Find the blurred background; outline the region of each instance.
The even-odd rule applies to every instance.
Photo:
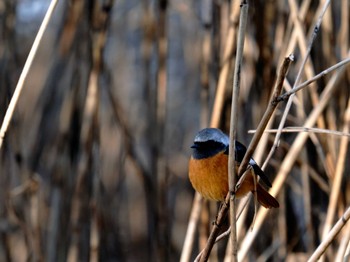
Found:
[[[197,131],[210,125],[219,127],[228,133],[230,116],[232,80],[240,1],[210,0],[194,1],[72,0],[58,2],[28,76],[0,153],[0,261],[179,261],[182,252],[194,194],[187,176],[187,167],[191,144]],[[296,159],[278,196],[281,207],[270,212],[246,259],[250,261],[280,261],[298,259],[303,262],[320,243],[327,214],[333,208],[332,223],[338,219],[350,202],[349,154],[347,149],[348,137],[311,133]],[[253,135],[247,131],[256,128],[267,106],[281,60],[293,52],[296,61],[290,67],[284,91],[293,86],[317,19],[326,1],[273,1],[249,0],[249,13],[244,52],[239,103],[238,139],[247,146]],[[50,2],[46,0],[1,0],[0,5],[0,114],[2,121],[33,41]],[[324,98],[322,93],[327,85],[333,85],[332,94],[317,120],[316,127],[349,133],[349,93],[350,68],[346,67],[319,80],[296,95],[286,126],[303,126],[308,117]],[[332,1],[324,17],[309,58],[301,77],[300,83],[349,56],[349,0]],[[217,210],[217,204],[204,202],[191,254],[192,261],[203,246]],[[279,147],[265,169],[272,182],[297,133],[283,133]],[[330,247],[327,257],[331,262],[340,249],[345,251],[350,239],[350,226],[346,227]],[[264,144],[259,146],[255,160],[262,164],[272,145],[275,134],[264,134]],[[248,233],[255,205],[250,201],[242,228],[240,240]],[[334,205],[328,206],[336,174],[342,179]],[[213,251],[212,261],[224,261],[226,240]],[[281,102],[269,128],[277,128],[286,103]],[[218,87],[224,86],[220,102],[215,100]],[[212,116],[214,104],[218,105],[218,119]]]

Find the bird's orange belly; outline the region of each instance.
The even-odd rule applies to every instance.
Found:
[[[219,201],[223,201],[228,192],[228,154],[220,153],[212,157],[198,160],[192,157],[189,163],[189,178],[195,190],[199,192],[203,197],[214,200]],[[236,193],[237,198],[241,197],[245,195],[254,189],[254,182],[252,178],[252,174],[248,173],[244,181],[241,185]]]

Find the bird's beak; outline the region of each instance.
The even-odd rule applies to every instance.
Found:
[[[190,147],[193,148],[198,148],[198,145],[194,144]]]

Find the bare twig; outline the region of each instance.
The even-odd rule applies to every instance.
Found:
[[[193,207],[191,211],[190,217],[187,230],[186,236],[184,242],[182,253],[181,255],[180,262],[185,262],[190,261],[191,254],[194,241],[195,234],[194,233],[197,226],[202,205],[201,203],[203,199],[200,194],[196,192],[192,205]]]
[[[347,58],[336,64],[326,69],[318,74],[312,78],[308,80],[297,86],[291,90],[281,95],[278,99],[282,100],[286,100],[293,94],[294,94],[307,86],[328,74],[337,69],[341,67],[346,65],[346,64],[350,63],[350,58]]]
[[[257,128],[257,131],[253,137],[248,148],[243,160],[242,161],[239,170],[238,175],[241,175],[246,169],[250,159],[251,158],[256,147],[272,115],[278,104],[278,98],[281,92],[283,85],[283,83],[290,65],[293,60],[293,55],[285,58],[278,74],[270,104],[265,113]]]
[[[286,127],[282,129],[282,133],[294,133],[305,132],[312,133],[325,134],[339,136],[343,136],[350,137],[350,133],[343,132],[339,131],[326,129],[318,128],[298,127]],[[268,133],[277,133],[278,131],[278,129],[267,129],[263,132]],[[254,133],[257,131],[255,130],[249,130],[248,133]]]
[[[232,55],[234,51],[235,41],[234,42],[236,31],[236,25],[238,18],[239,8],[237,4],[232,4],[232,7],[230,19],[232,23],[228,31],[226,41],[224,53],[222,69],[220,71],[215,99],[212,112],[210,126],[213,127],[219,127],[220,119],[222,114],[222,110],[224,102],[224,96],[227,84],[227,80],[229,75],[230,64],[230,60]]]
[[[261,130],[256,134],[255,134],[249,146],[246,154],[240,166],[238,175],[242,170],[243,172],[247,169],[248,162],[252,155],[259,139],[263,133],[264,129],[266,126],[272,114],[278,103],[279,102],[275,102],[276,99],[280,94],[283,84],[284,79],[287,73],[289,66],[292,61],[292,57],[287,57],[284,61],[279,72],[274,89],[274,92],[271,101],[267,110],[266,111],[264,116],[259,125],[257,130]],[[226,216],[229,204],[230,198],[230,193],[228,193],[226,197],[225,201],[220,210],[217,218],[215,222],[210,235],[206,246],[201,256],[201,261],[205,261],[208,259],[210,251],[215,242],[216,236],[218,235],[220,227],[222,221]],[[244,161],[246,161],[244,169],[241,167],[244,165]]]
[[[348,253],[346,256],[346,248],[349,247],[350,249],[350,223],[348,223],[344,231],[343,231],[344,233],[341,238],[340,245],[339,243],[339,248],[337,252],[337,257],[336,255],[335,261],[348,261],[349,257],[350,258]],[[348,257],[346,257],[347,255]]]
[[[5,114],[4,119],[1,126],[0,133],[0,150],[2,147],[3,141],[14,112],[26,79],[40,44],[44,33],[52,16],[54,10],[59,0],[52,0],[49,6],[42,23],[39,29],[29,53],[21,74],[12,97]]]
[[[344,174],[345,165],[348,146],[348,137],[343,136],[340,143],[340,147],[339,152],[338,159],[334,176],[331,192],[325,224],[323,230],[322,239],[325,239],[333,223],[333,219],[336,211],[340,190],[341,186],[341,182]],[[350,128],[350,100],[349,98],[347,107],[344,118],[344,124],[343,133],[348,133]]]
[[[244,35],[246,25],[248,5],[244,0],[241,5],[241,12],[240,19],[239,32],[237,42],[237,46],[236,63],[234,77],[234,84],[232,107],[233,111],[236,112],[239,111],[234,109],[237,105],[239,91],[240,73],[242,57],[243,53]],[[200,256],[200,261],[207,261],[209,257],[212,248],[215,243],[216,238],[219,232],[221,222],[220,217],[222,218],[226,217],[227,211],[229,204],[228,200],[232,201],[231,206],[232,213],[231,216],[233,218],[231,221],[231,231],[234,238],[236,237],[236,229],[235,222],[236,224],[235,216],[236,218],[235,211],[234,198],[230,198],[230,194],[229,192],[225,199],[225,203],[219,212],[222,216],[218,216],[216,220],[206,245]],[[234,167],[234,154],[231,153],[229,163],[229,184],[230,192],[234,192],[235,184],[235,174],[230,172],[235,169],[230,167]],[[220,115],[221,109],[214,106],[214,109],[211,121],[211,126],[218,126],[218,115]],[[234,147],[233,136],[234,138],[233,131],[237,129],[231,126],[230,133],[230,152],[235,152]],[[231,123],[237,122],[237,117],[236,113],[231,113],[231,118],[236,118],[236,120],[231,119]],[[237,248],[233,248],[233,257],[237,257]],[[232,240],[233,245],[237,246],[236,240]],[[219,97],[218,94],[215,98],[222,97],[223,93]],[[218,102],[217,99],[215,104]],[[233,41],[233,34],[232,39]]]
[[[302,148],[308,137],[308,133],[299,133],[297,137],[296,137],[292,146],[289,150],[281,165],[280,166],[279,171],[274,182],[274,185],[270,192],[272,195],[276,195],[281,189],[283,184],[286,179],[289,172],[297,158],[299,153]],[[326,86],[320,97],[320,102],[317,107],[314,108],[305,122],[304,127],[312,127],[316,122],[318,117],[324,109],[328,103],[336,89],[337,84],[343,75],[346,69],[343,66],[336,74],[334,74]],[[239,253],[239,261],[243,260],[246,256],[251,245],[258,233],[266,216],[267,216],[268,210],[264,209],[260,209],[257,215],[255,226],[255,230],[246,236],[242,243],[242,247]]]
[[[238,222],[241,217],[241,214],[242,216],[244,210],[246,210],[245,208],[249,202],[250,201],[250,197],[247,197],[244,202],[241,202],[241,203],[238,214],[236,218],[236,219]],[[215,243],[216,243],[220,241],[226,237],[230,235],[231,231],[231,225],[225,232],[221,234],[215,239]],[[197,256],[195,260],[195,261],[199,261],[200,258],[204,250],[202,250]]]
[[[332,229],[328,234],[323,241],[318,247],[309,259],[308,262],[310,262],[317,261],[326,250],[331,243],[333,241],[340,231],[346,224],[350,218],[350,207],[348,207],[348,208]]]
[[[207,241],[207,243],[200,257],[200,261],[207,261],[209,257],[210,253],[211,250],[214,244],[219,232],[223,221],[227,215],[227,214],[229,207],[230,198],[230,194],[228,193],[225,199],[214,223],[213,224],[212,230],[209,237]]]
[[[310,54],[313,43],[318,33],[322,19],[322,18],[328,7],[330,3],[330,0],[328,0],[324,5],[321,13],[314,27],[314,30],[308,45],[307,51],[299,70],[293,86],[292,90],[296,88],[296,87],[299,83],[303,71],[308,58]],[[285,109],[281,120],[279,125],[278,130],[282,130],[283,126],[284,126],[291,107],[295,94],[291,94],[289,98]],[[281,135],[281,131],[279,131],[276,135],[273,146],[272,147],[268,155],[267,159],[270,159],[275,151],[279,144],[280,139]]]
[[[236,181],[237,173],[236,175],[235,152],[235,144],[237,128],[238,114],[238,101],[240,89],[240,83],[241,71],[243,55],[244,41],[247,21],[248,15],[248,5],[247,1],[242,1],[241,6],[240,20],[237,41],[237,49],[233,79],[233,84],[232,101],[231,108],[230,131],[229,158],[228,163],[228,179],[229,183],[230,205],[230,214],[231,236],[232,252],[231,256],[233,261],[237,261],[237,245],[236,210],[235,193]]]

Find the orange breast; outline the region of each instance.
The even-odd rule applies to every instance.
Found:
[[[228,174],[227,176],[228,168],[227,169],[228,161],[228,157],[223,152],[211,157],[207,158],[198,160],[191,157],[189,164],[189,178],[195,190],[197,191],[206,198],[218,201],[223,201],[228,191]]]
[[[219,201],[223,201],[228,192],[228,156],[222,152],[212,157],[198,160],[191,157],[189,164],[189,178],[195,190],[199,192],[203,197],[213,200]],[[236,197],[238,198],[242,197],[254,189],[254,183],[251,171],[246,177],[243,183],[240,187],[236,193]]]

